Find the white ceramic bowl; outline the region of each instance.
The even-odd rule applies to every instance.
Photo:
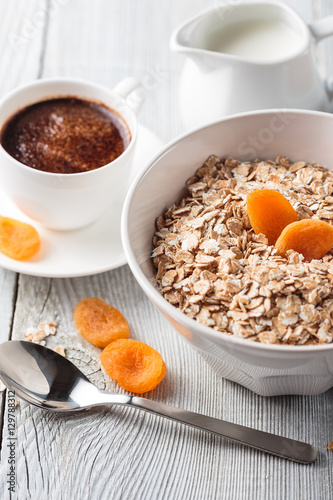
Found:
[[[233,156],[241,160],[248,160],[256,158],[275,159],[277,155],[283,154],[293,160],[317,161],[328,168],[333,168],[332,142],[333,138],[333,116],[325,113],[293,110],[271,110],[236,115],[213,123],[182,136],[168,144],[147,166],[134,181],[127,195],[122,216],[122,233],[124,249],[131,269],[138,282],[148,297],[165,315],[181,335],[197,349],[220,375],[238,383],[261,395],[269,396],[287,394],[319,394],[333,386],[333,344],[317,346],[286,346],[261,344],[220,333],[189,318],[165,300],[158,291],[155,280],[155,271],[151,260],[152,240],[155,229],[155,219],[180,196],[185,182],[206,159],[211,153],[220,156]]]

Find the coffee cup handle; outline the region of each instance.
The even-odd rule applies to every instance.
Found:
[[[316,40],[319,41],[329,36],[333,35],[333,14],[332,16],[328,16],[324,18],[317,20],[313,22],[308,25],[310,31]]]
[[[333,35],[333,16],[329,16],[324,18],[317,20],[309,24],[309,29],[311,33],[317,42],[325,38]],[[333,100],[333,77],[327,78],[325,83],[326,85],[326,89],[328,96],[331,101]]]
[[[135,114],[138,114],[145,100],[146,96],[145,90],[140,81],[133,77],[127,77],[119,82],[113,89],[113,92],[125,100],[128,106],[133,110]]]

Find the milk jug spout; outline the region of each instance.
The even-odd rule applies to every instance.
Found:
[[[204,12],[185,22],[174,31],[171,37],[170,43],[170,47],[172,51],[183,54],[192,59],[198,64],[203,65],[211,65],[215,63],[221,65],[225,59],[225,54],[212,51],[209,45],[210,34],[217,31],[221,28],[221,19],[219,16],[220,9],[216,8]]]

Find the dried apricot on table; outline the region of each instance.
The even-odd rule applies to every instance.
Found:
[[[96,297],[85,298],[80,301],[75,308],[74,313],[74,319],[77,329],[84,338],[97,347],[105,347],[111,342],[117,339],[129,338],[130,332],[128,323],[119,310],[111,306],[101,299]]]
[[[122,388],[128,391],[140,394],[147,392],[155,388],[161,381],[164,377],[166,372],[166,366],[160,354],[154,349],[145,343],[130,339],[121,339],[113,342],[102,351],[100,358],[103,367],[110,377],[117,381]]]
[[[29,224],[10,218],[0,216],[0,252],[9,257],[16,260],[22,260],[27,259],[35,255],[38,251],[40,247],[40,239],[37,230]]]
[[[247,210],[252,228],[256,234],[262,233],[267,237],[269,245],[274,245],[284,228],[288,225],[298,220],[297,214],[295,210],[289,202],[280,192],[267,189],[252,191],[247,197]]]
[[[333,227],[329,224],[323,221],[315,219],[305,219],[293,223],[287,226],[282,232],[275,245],[278,254],[285,257],[287,250],[293,250],[303,255],[306,261],[310,261],[314,259],[320,259],[330,250],[333,245]]]

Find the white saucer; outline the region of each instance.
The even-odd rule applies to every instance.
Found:
[[[127,263],[121,242],[120,223],[122,206],[110,209],[97,221],[93,224],[84,228],[73,231],[54,231],[45,229],[24,215],[2,191],[0,197],[0,214],[30,223],[38,230],[42,243],[41,250],[35,258],[25,261],[15,261],[0,253],[0,267],[20,273],[44,277],[74,277],[91,275],[114,269]],[[163,145],[162,141],[152,132],[143,125],[139,125],[138,135],[132,173],[133,177],[143,168],[146,163]]]

